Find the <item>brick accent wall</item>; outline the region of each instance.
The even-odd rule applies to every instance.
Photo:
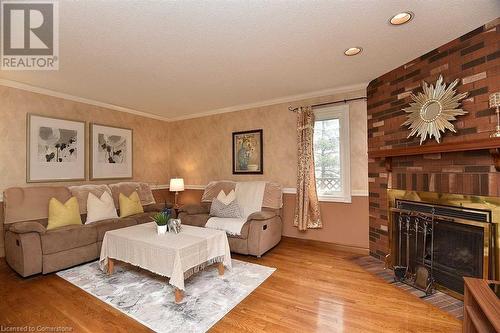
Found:
[[[369,150],[400,148],[419,145],[419,138],[413,137],[408,139],[409,129],[400,125],[407,119],[403,110],[411,101],[409,94],[421,92],[421,82],[435,83],[440,74],[447,84],[459,78],[458,92],[468,91],[469,95],[462,103],[462,108],[469,113],[459,117],[454,123],[457,133],[446,132],[441,142],[455,142],[488,137],[496,125],[495,110],[489,108],[488,102],[489,94],[500,90],[500,18],[425,54],[420,57],[373,80],[368,86],[368,142]],[[393,158],[392,171],[387,173],[383,159],[369,159],[370,254],[380,260],[387,254],[389,249],[387,228],[388,227],[387,188],[437,192],[496,196],[500,196],[500,172],[495,171],[489,151],[473,151],[475,152],[447,153]],[[424,145],[433,145],[438,144],[433,139],[425,141]]]

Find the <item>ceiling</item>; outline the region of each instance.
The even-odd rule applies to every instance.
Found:
[[[279,1],[268,0],[208,1],[98,1],[94,0],[76,1],[60,0],[60,71],[0,71],[0,79],[15,81],[57,92],[144,112],[170,119],[179,119],[219,109],[234,109],[239,106],[279,99],[291,99],[325,90],[363,84],[483,24],[500,16],[500,0],[398,1],[355,0],[351,1],[330,0],[326,1],[297,0]],[[415,12],[415,18],[407,25],[395,27],[389,25],[388,20],[393,14],[404,10]],[[343,56],[343,51],[350,46],[363,46],[361,55],[350,57]]]

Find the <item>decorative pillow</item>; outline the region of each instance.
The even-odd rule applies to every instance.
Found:
[[[229,218],[241,218],[242,216],[241,210],[236,200],[232,200],[228,205],[226,205],[218,199],[216,197],[212,202],[210,210],[210,215],[214,217]]]
[[[142,213],[144,212],[138,193],[135,191],[128,197],[121,193],[120,192],[119,196],[120,216],[121,218],[136,214]]]
[[[91,193],[88,194],[87,203],[87,217],[86,224],[107,219],[114,218],[118,218],[116,210],[113,199],[108,192],[104,192],[99,198]]]
[[[49,201],[49,205],[48,224],[46,229],[49,230],[61,227],[68,225],[77,224],[82,224],[79,208],[78,202],[76,197],[72,197],[67,200],[65,204],[63,204],[55,198],[51,198]]]
[[[236,199],[235,191],[233,190],[230,191],[228,195],[225,194],[223,190],[221,190],[216,198],[220,201],[225,205],[228,205]]]

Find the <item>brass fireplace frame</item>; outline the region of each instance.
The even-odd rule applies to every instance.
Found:
[[[388,205],[388,225],[389,253],[386,259],[386,266],[393,268],[396,263],[393,261],[397,258],[391,254],[397,253],[396,245],[394,241],[393,211],[398,209],[395,207],[396,199],[408,200],[418,202],[473,209],[491,210],[491,224],[487,224],[478,222],[461,219],[453,219],[458,223],[482,227],[484,228],[485,240],[483,244],[483,279],[500,280],[500,197],[495,197],[453,194],[431,192],[411,191],[392,189],[387,189]],[[494,253],[491,254],[495,261],[493,269],[490,273],[490,247]],[[450,291],[443,287],[438,285],[438,289],[445,289],[448,293]],[[492,241],[494,246],[490,246]],[[459,296],[453,292],[454,296]]]

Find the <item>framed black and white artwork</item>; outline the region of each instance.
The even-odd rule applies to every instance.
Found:
[[[99,179],[125,179],[133,177],[133,133],[132,129],[123,128],[108,126],[92,123],[90,126],[90,144],[91,150],[90,154],[91,158],[90,169],[90,178],[94,180]]]
[[[27,183],[37,182],[68,181],[85,180],[85,122],[44,116],[33,114],[28,114],[27,117]]]

